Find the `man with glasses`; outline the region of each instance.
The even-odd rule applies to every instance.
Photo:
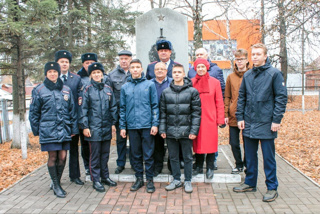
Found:
[[[244,49],[238,49],[235,53],[235,59],[234,72],[230,74],[227,78],[225,90],[225,97],[224,101],[225,109],[225,124],[229,126],[229,144],[231,145],[232,151],[236,164],[235,168],[233,168],[231,174],[238,174],[244,170],[242,169],[246,166],[245,159],[242,160],[240,144],[239,135],[241,130],[237,126],[237,120],[235,115],[237,108],[238,94],[244,73],[249,69],[248,52]]]
[[[165,89],[169,87],[172,80],[172,78],[168,77],[167,76],[167,69],[165,63],[161,62],[157,62],[155,66],[154,71],[156,77],[151,80],[152,81],[153,81],[156,87],[157,91],[158,98],[158,102],[160,102],[160,98],[163,91]],[[164,157],[165,153],[164,140],[160,135],[158,132],[155,136],[155,148],[153,157],[154,159],[154,175],[155,177],[159,175],[162,171],[163,167]]]

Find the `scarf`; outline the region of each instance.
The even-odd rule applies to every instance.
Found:
[[[197,89],[199,93],[200,94],[205,93],[209,93],[210,89],[209,88],[209,79],[210,77],[208,71],[205,75],[201,76],[200,77],[197,73],[195,77],[195,83],[194,81],[193,87]]]

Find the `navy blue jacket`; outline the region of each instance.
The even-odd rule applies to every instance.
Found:
[[[150,128],[153,126],[159,126],[159,113],[157,92],[156,88],[153,82],[145,79],[143,72],[142,77],[138,79],[134,79],[130,76],[127,83],[123,85],[121,89],[120,102],[120,129],[139,129]]]
[[[91,137],[85,137],[85,141],[101,141],[110,140],[112,137],[112,125],[115,125],[116,121],[117,113],[117,108],[115,99],[111,88],[103,83],[98,83],[91,79],[91,84],[85,87],[82,94],[82,104],[80,101],[79,116],[79,125],[80,129],[90,129]]]
[[[56,84],[52,82],[46,78],[44,82],[33,89],[32,94],[32,99],[30,107],[29,115],[29,119],[33,134],[40,137],[40,144],[51,143],[60,143],[68,141],[71,141],[71,134],[78,134],[77,118],[76,109],[71,89],[67,86],[63,85],[62,81],[59,77]]]
[[[222,69],[219,68],[216,63],[213,63],[209,60],[211,59],[207,59],[210,64],[209,70],[208,71],[210,76],[215,78],[219,80],[220,82],[221,87],[223,96],[224,98],[225,84],[225,83],[223,75]],[[188,76],[190,79],[195,77],[197,73],[193,66],[191,67],[188,73]]]
[[[74,73],[70,72],[68,72],[67,77],[67,81],[65,82],[63,82],[63,84],[68,86],[71,89],[73,97],[76,108],[76,113],[77,111],[78,105],[76,105],[78,103],[78,99],[80,91],[82,87],[82,84],[80,76]]]
[[[280,124],[286,109],[287,99],[287,91],[281,71],[271,66],[269,58],[267,58],[266,64],[262,66],[251,69],[245,73],[240,87],[236,113],[237,121],[245,121],[245,128],[243,131],[244,136],[254,139],[273,139],[277,137],[277,132],[271,132],[271,126],[272,122],[275,123]]]
[[[81,78],[82,86],[83,84],[83,90],[84,88],[84,87],[90,85],[90,80],[88,72],[82,67],[77,73]],[[111,85],[108,77],[105,73],[104,76],[104,83],[108,85],[109,86]]]
[[[147,68],[146,77],[149,81],[150,80],[154,78],[155,78],[154,68],[155,68],[156,63],[159,63],[156,61],[151,63],[150,63]],[[172,60],[170,60],[170,63],[167,70],[167,76],[172,78],[172,69],[173,65],[178,64],[180,63],[175,62]]]
[[[155,84],[157,92],[158,97],[158,101],[160,104],[161,93],[162,95],[163,90],[169,87],[171,82],[172,82],[173,79],[169,77],[166,77],[168,78],[161,83],[161,84],[156,81],[156,78],[153,78],[151,81]]]

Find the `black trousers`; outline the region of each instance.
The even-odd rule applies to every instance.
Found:
[[[153,156],[154,160],[154,171],[156,171],[161,172],[163,168],[163,165],[165,153],[166,152],[164,144],[164,139],[158,134],[156,135],[155,136],[155,147]]]
[[[109,177],[108,162],[109,158],[110,148],[110,140],[105,140],[107,141],[91,141],[89,142],[90,150],[90,165],[89,163],[91,178],[92,182],[96,182],[100,181],[100,175],[102,179],[110,178]]]
[[[192,163],[193,159],[192,154],[192,149],[193,141],[189,139],[177,139],[179,140],[167,138],[168,151],[169,153],[170,161],[172,172],[172,174],[175,180],[179,180],[181,179],[180,160],[180,151],[181,151],[185,165],[184,166],[185,181],[191,181],[192,173]]]
[[[85,170],[89,170],[89,161],[90,155],[89,142],[85,140],[84,139],[83,130],[79,130],[80,134],[81,150],[81,154],[83,161],[85,169]]]
[[[115,126],[116,126],[116,139],[117,151],[118,157],[116,161],[117,162],[117,166],[120,166],[125,167],[126,162],[127,148],[127,138],[123,138],[120,136],[120,132],[119,123],[118,121]],[[132,166],[132,158],[130,153],[129,151],[129,157],[130,163]]]
[[[205,157],[206,155],[206,166],[208,170],[209,168],[213,170],[214,166],[215,157],[215,153],[201,154],[197,154],[197,153],[195,154],[196,160],[196,166],[202,169],[203,167]]]
[[[229,143],[231,146],[232,152],[236,163],[236,167],[239,168],[244,168],[242,167],[246,166],[245,159],[245,154],[242,162],[242,158],[240,144],[240,138],[239,140],[240,134],[240,129],[237,127],[231,127],[230,125],[229,130]],[[245,144],[244,145],[245,147]]]
[[[76,135],[72,137],[72,141],[70,142],[69,159],[69,177],[72,179],[79,178],[80,176],[79,158],[79,152],[78,147],[79,139],[79,135]]]

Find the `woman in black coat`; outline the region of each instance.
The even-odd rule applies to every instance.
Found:
[[[47,164],[49,173],[52,180],[52,187],[54,194],[58,197],[64,198],[66,196],[66,192],[60,187],[60,180],[65,166],[67,151],[70,147],[70,142],[73,135],[78,134],[77,125],[77,117],[75,107],[71,90],[68,86],[64,86],[62,81],[59,77],[61,72],[59,64],[55,62],[49,62],[45,64],[44,72],[46,77],[43,83],[34,88],[32,92],[32,97],[29,114],[29,119],[34,136],[40,136],[41,151],[48,151],[48,156],[49,156]]]
[[[93,188],[100,192],[105,192],[104,184],[111,186],[115,186],[118,184],[109,178],[108,163],[110,148],[110,143],[112,136],[112,126],[116,124],[117,111],[117,107],[115,98],[111,88],[102,81],[103,80],[104,70],[102,64],[98,63],[93,63],[88,67],[88,72],[91,80],[89,85],[85,87],[79,100],[79,123],[80,129],[83,129],[83,133],[85,137],[85,140],[89,142],[90,150],[90,162],[89,166],[92,182],[93,180]],[[100,180],[100,175],[101,177],[101,183]]]

